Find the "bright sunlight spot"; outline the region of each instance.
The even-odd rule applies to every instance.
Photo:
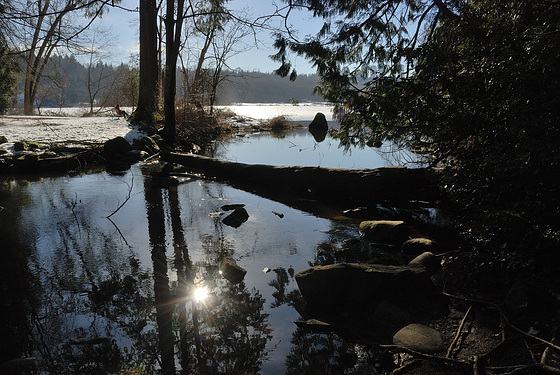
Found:
[[[196,303],[200,302],[207,298],[208,294],[208,291],[206,287],[199,287],[195,289],[193,298]]]

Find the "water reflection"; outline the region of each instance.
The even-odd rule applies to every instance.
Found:
[[[119,175],[102,172],[69,176],[3,181],[0,190],[0,230],[3,257],[0,267],[0,285],[3,294],[0,330],[1,366],[19,369],[34,367],[51,374],[146,373],[162,372],[190,374],[245,373],[285,374],[287,354],[296,349],[291,339],[299,316],[293,305],[298,293],[293,274],[315,262],[318,243],[344,242],[344,236],[355,236],[350,227],[313,216],[273,201],[209,181],[183,178],[178,185],[163,184],[149,176],[163,167],[156,164],[133,168]],[[243,204],[250,217],[238,228],[223,224],[222,217],[211,216],[226,204]],[[221,261],[229,256],[248,272],[241,283],[232,284],[219,274]],[[207,287],[208,297],[198,302],[193,298],[195,287]]]
[[[247,135],[243,134],[231,139],[226,139],[214,145],[213,152],[207,155],[225,160],[250,164],[288,165],[295,166],[315,166],[335,168],[366,169],[372,169],[392,165],[416,167],[425,162],[418,156],[404,150],[400,150],[396,146],[386,142],[378,148],[374,147],[355,148],[350,150],[346,150],[340,146],[340,142],[322,129],[312,132],[307,127],[308,123],[303,123],[304,128],[286,131],[266,133],[259,133]]]
[[[175,372],[174,348],[175,338],[173,331],[174,308],[176,308],[179,327],[179,347],[181,372],[202,374],[227,373],[257,373],[266,355],[266,344],[270,340],[272,331],[267,322],[268,314],[263,312],[264,299],[256,289],[248,290],[244,283],[231,284],[221,277],[217,266],[222,258],[233,255],[235,251],[234,247],[222,238],[207,237],[205,244],[206,257],[192,266],[182,228],[178,190],[174,187],[164,190],[146,178],[144,189],[145,194],[154,274],[154,285],[159,345],[163,373],[171,374]],[[173,299],[170,287],[166,254],[166,229],[164,211],[168,207],[172,230],[174,253],[174,266],[178,277]],[[203,287],[207,297],[202,299],[194,293]],[[164,191],[167,195],[167,202],[161,197]],[[205,285],[195,288],[196,283]]]

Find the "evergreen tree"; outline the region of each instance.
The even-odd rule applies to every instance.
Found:
[[[18,67],[16,62],[9,53],[8,47],[7,47],[3,37],[0,35],[0,113],[3,114],[11,107],[14,101],[14,96],[17,88],[18,74]]]
[[[314,63],[321,77],[319,92],[338,107],[343,118],[339,136],[344,145],[364,145],[379,140],[388,140],[431,156],[434,165],[445,166],[447,190],[476,226],[495,242],[493,248],[499,248],[506,242],[531,253],[535,249],[529,238],[559,239],[560,188],[557,177],[560,173],[560,96],[558,89],[560,82],[560,3],[556,1],[511,0],[437,1],[390,1],[302,0],[294,3],[312,8],[316,15],[326,18],[325,26],[316,37],[303,42],[282,38],[277,39],[278,54],[274,58],[283,63],[278,72],[284,76],[292,73],[288,58],[289,51],[306,56]],[[338,17],[339,23],[330,22],[330,17]],[[416,26],[407,25],[408,20],[416,21]]]

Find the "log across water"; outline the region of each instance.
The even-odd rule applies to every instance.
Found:
[[[374,169],[353,169],[289,166],[254,165],[225,161],[192,154],[170,153],[161,153],[164,161],[180,164],[192,170],[200,172],[207,177],[213,177],[247,191],[260,193],[264,192],[268,195],[288,195],[298,199],[309,199],[346,206],[351,205],[358,206],[371,205],[388,201],[395,202],[424,201],[434,202],[439,198],[437,172],[432,169],[411,169],[404,167],[385,167]]]

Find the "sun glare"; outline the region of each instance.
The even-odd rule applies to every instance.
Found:
[[[195,289],[193,298],[196,303],[200,302],[207,298],[208,294],[208,291],[206,287],[199,287]]]

